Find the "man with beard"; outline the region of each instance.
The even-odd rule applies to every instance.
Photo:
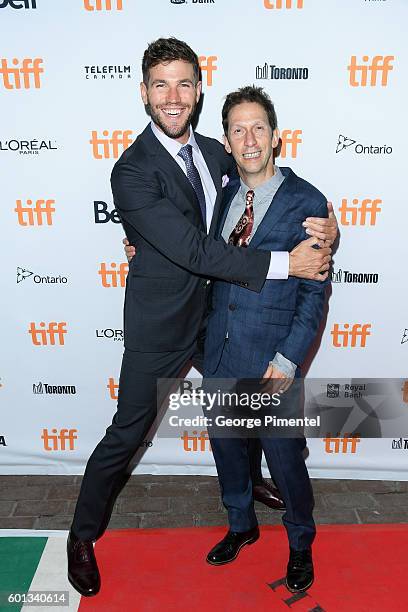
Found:
[[[202,329],[211,277],[219,278],[256,292],[261,291],[265,279],[287,279],[288,275],[324,281],[327,277],[331,251],[321,240],[335,240],[337,229],[335,217],[309,223],[310,233],[318,237],[302,242],[289,253],[240,249],[214,238],[215,224],[221,203],[222,177],[231,172],[231,160],[219,142],[194,133],[191,128],[191,121],[201,94],[198,57],[185,42],[172,38],[158,40],[150,44],[143,57],[141,95],[152,121],[115,164],[111,179],[114,200],[130,243],[136,247],[137,255],[130,264],[126,290],[124,332],[125,347],[119,383],[119,397],[117,411],[104,437],[94,450],[87,464],[68,540],[68,577],[72,585],[84,596],[96,595],[100,588],[100,578],[92,543],[101,536],[108,523],[114,499],[126,479],[126,468],[153,423],[166,391],[157,396],[156,379],[177,377],[188,363],[195,362],[201,353]],[[314,244],[320,244],[321,249],[310,248]]]

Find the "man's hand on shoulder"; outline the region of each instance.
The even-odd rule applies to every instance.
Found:
[[[125,252],[128,262],[129,263],[135,255],[136,254],[136,250],[134,246],[130,245],[129,241],[128,240],[126,236],[122,241],[125,246],[124,248]]]
[[[328,218],[308,217],[303,223],[303,225],[306,229],[306,233],[321,240],[325,241],[325,246],[331,246],[337,237],[338,231],[338,223],[334,212],[332,203],[327,201],[327,206],[329,213]]]

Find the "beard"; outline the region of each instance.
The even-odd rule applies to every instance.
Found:
[[[146,109],[151,118],[156,125],[162,130],[164,134],[170,138],[175,139],[179,138],[184,135],[189,128],[191,124],[197,105],[195,104],[192,106],[190,112],[181,126],[177,126],[171,127],[165,124],[162,120],[160,113],[155,110],[150,104],[146,104]]]

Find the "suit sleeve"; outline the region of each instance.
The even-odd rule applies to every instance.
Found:
[[[294,317],[292,323],[289,335],[279,343],[276,350],[292,362],[300,366],[305,359],[308,351],[315,338],[321,322],[325,300],[326,292],[326,287],[331,283],[328,279],[324,282],[300,279],[298,290]],[[313,216],[320,217],[328,217],[328,212],[325,198],[324,201],[316,207]]]
[[[190,223],[170,200],[163,198],[159,184],[153,175],[127,162],[115,165],[112,173],[111,182],[115,206],[118,210],[122,219],[128,223],[148,242],[171,261],[195,274],[217,278],[240,285],[258,293],[262,288],[269,268],[270,255],[268,251],[241,249],[216,240]]]

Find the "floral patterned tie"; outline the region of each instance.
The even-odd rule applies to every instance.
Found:
[[[253,203],[254,197],[254,190],[249,190],[246,194],[246,205],[243,213],[237,223],[228,240],[228,243],[237,246],[247,247],[248,246],[253,227],[254,221]]]

